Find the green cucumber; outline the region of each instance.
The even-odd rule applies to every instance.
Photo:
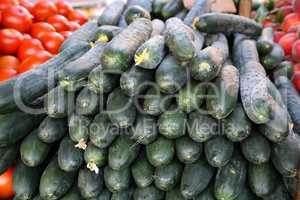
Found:
[[[174,17],[178,18],[182,20],[184,20],[184,19],[186,16],[188,12],[188,10],[184,9],[181,10],[181,11],[177,13]]]
[[[297,177],[283,177],[283,181],[284,185],[289,193],[293,196],[296,196],[297,192],[298,181]]]
[[[233,142],[229,141],[225,138],[222,136],[216,136],[210,140],[206,142],[205,141],[204,147],[205,153],[208,163],[214,167],[218,167],[219,168],[225,166],[230,160],[232,156],[234,150],[234,146]]]
[[[121,170],[121,169],[129,167],[137,157],[139,153],[140,147],[140,145],[136,143],[128,137],[126,136],[119,136],[112,144],[109,148],[108,151],[108,163],[111,168],[115,170]]]
[[[13,145],[5,147],[1,147],[0,150],[0,174],[4,173],[8,168],[12,166],[14,162],[17,158],[19,150],[19,145],[15,144],[16,145]]]
[[[122,0],[114,0],[109,4],[107,5],[98,19],[98,25],[117,25],[120,18],[126,6],[126,1]]]
[[[166,19],[167,19],[174,16],[183,9],[183,2],[180,0],[170,0],[169,2],[165,4],[161,10],[161,14],[165,20]]]
[[[216,198],[214,196],[214,192],[213,187],[214,186],[210,185],[208,187],[195,198],[195,200],[216,200]]]
[[[201,14],[208,13],[210,11],[212,2],[209,0],[196,0],[192,7],[189,11],[185,18],[184,19],[184,23],[190,26],[193,25],[194,21],[194,19],[198,16],[203,15]]]
[[[147,186],[149,187],[141,188],[136,188],[133,195],[133,199],[136,200],[163,200],[164,198],[164,192],[158,189],[153,186]]]
[[[183,167],[181,163],[177,160],[176,159],[169,164],[164,166],[160,166],[155,169],[154,178],[154,183],[157,188],[163,191],[169,191],[175,188],[176,186],[180,181],[183,169]]]
[[[278,44],[274,44],[273,47],[272,51],[268,54],[264,56],[261,58],[261,62],[265,68],[267,70],[271,70],[277,67],[284,59],[284,51],[282,47]]]
[[[87,199],[94,198],[101,194],[101,191],[102,193],[104,183],[103,179],[103,175],[102,171],[96,174],[85,168],[84,168],[79,171],[77,185],[80,192],[83,198]]]
[[[269,54],[272,51],[273,47],[273,42],[274,44],[273,37],[273,28],[271,27],[267,27],[263,29],[261,35],[258,40],[257,39],[256,45],[258,52],[261,56]]]
[[[161,20],[157,19],[153,19],[152,22],[152,30],[151,37],[153,37],[159,35],[163,35],[163,33],[165,29],[165,23]]]
[[[165,198],[165,200],[186,200],[181,193],[180,189],[178,188],[176,188],[172,190],[167,192]]]
[[[102,103],[104,102],[101,102],[100,96],[95,93],[87,88],[88,87],[84,87],[79,93],[76,99],[76,113],[80,115],[93,115],[99,111],[100,103],[100,102]],[[102,106],[103,108],[103,105]]]
[[[25,138],[22,142],[20,146],[20,155],[22,160],[24,164],[30,167],[34,167],[39,165],[43,163],[47,157],[51,147],[49,144],[44,143],[38,139],[37,130],[35,130]]]
[[[185,198],[190,199],[195,197],[205,190],[205,189],[209,184],[214,174],[214,168],[208,164],[206,160],[202,159],[192,164],[187,164],[184,169],[182,176],[180,189],[182,194]]]
[[[189,164],[196,162],[200,157],[202,153],[203,146],[202,143],[198,143],[194,141],[189,137],[187,136],[186,136],[176,139],[176,153],[177,157],[182,163]]]
[[[242,200],[260,200],[262,199],[258,197],[254,194],[253,193],[249,188],[248,186],[244,186],[242,191],[238,197],[235,199]]]
[[[125,168],[120,170],[114,170],[107,166],[104,169],[104,179],[106,187],[112,192],[120,192],[125,190],[129,188],[131,180],[130,174],[130,170],[129,168]]]
[[[273,75],[274,79],[275,79],[280,76],[285,76],[289,78],[287,79],[291,79],[293,75],[293,63],[290,61],[284,61],[280,63],[273,71]]]
[[[161,91],[168,94],[173,94],[175,93],[183,87],[187,81],[187,71],[185,67],[181,66],[175,58],[175,57],[169,55],[163,59],[162,63],[161,63],[156,71],[155,76],[156,83],[157,83]]]
[[[125,190],[120,192],[113,193],[111,197],[111,200],[125,200],[132,199],[133,194],[133,190],[131,189],[127,189],[129,190]]]
[[[246,63],[252,61],[259,62],[259,56],[256,47],[255,41],[253,40],[242,38],[245,36],[243,35],[238,35],[237,33],[237,36],[235,38],[234,53],[234,62],[236,66],[237,66],[240,70],[242,66],[246,65]]]
[[[100,195],[94,198],[90,198],[89,200],[111,200],[111,197],[112,195],[110,191],[106,189],[103,189]]]
[[[69,125],[69,135],[71,140],[78,144],[76,145],[78,148],[85,149],[86,147],[86,143],[89,138],[89,126],[91,122],[90,118],[87,117],[74,114],[73,113],[69,119],[68,127]]]
[[[145,18],[151,20],[151,16],[149,12],[144,8],[141,6],[137,5],[133,5],[133,6],[128,7],[124,13],[125,17],[125,20],[127,24],[130,24],[135,20],[139,18]]]
[[[58,151],[58,161],[59,167],[63,170],[67,172],[73,172],[78,170],[82,165],[84,161],[83,158],[83,151],[80,149],[75,147],[76,145],[69,137],[65,137],[61,142]]]
[[[114,37],[121,32],[121,28],[116,26],[108,25],[105,25],[98,27],[96,33],[96,41],[98,41],[104,43],[108,42]]]
[[[99,172],[99,168],[103,166],[107,163],[107,158],[108,156],[107,149],[101,149],[95,146],[91,143],[89,143],[84,153],[84,159],[88,169],[97,173]]]
[[[35,200],[43,200],[40,196],[39,194],[37,195],[32,199]]]
[[[291,198],[283,184],[284,183],[278,182],[275,191],[269,195],[264,197],[263,200],[291,200]]]
[[[69,190],[67,194],[66,194],[60,199],[63,200],[82,200],[83,198],[80,193],[79,189],[78,189],[77,185],[73,185],[73,187]]]
[[[40,125],[38,129],[38,136],[41,141],[47,143],[53,143],[59,140],[63,137],[64,137],[67,132],[67,120],[63,118],[64,119],[56,119],[54,118],[46,117]]]
[[[136,20],[112,39],[110,43],[105,47],[101,57],[101,62],[103,69],[108,70],[113,70],[117,73],[127,70],[130,66],[131,61],[137,48],[149,38],[152,30],[151,21],[146,19],[142,18]]]
[[[165,5],[172,0],[153,0],[152,10],[154,15],[157,17],[161,17],[162,14],[162,10],[164,6]]]

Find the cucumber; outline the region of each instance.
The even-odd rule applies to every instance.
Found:
[[[208,186],[204,191],[199,194],[201,195],[199,195],[194,199],[197,200],[216,200],[216,198],[214,196],[214,191],[212,186]]]
[[[46,117],[40,125],[38,129],[38,136],[41,141],[47,143],[53,143],[59,140],[66,135],[67,131],[67,120],[63,118],[64,119],[58,119],[47,117]]]
[[[126,71],[130,66],[131,61],[134,56],[134,54],[138,47],[147,40],[150,36],[152,29],[151,21],[144,19],[137,19],[115,37],[111,41],[104,49],[101,58],[101,62],[103,69],[115,71],[115,73]]]
[[[291,200],[291,198],[283,184],[284,183],[279,182],[278,184],[277,182],[277,186],[274,192],[269,195],[264,197],[263,200]]]
[[[88,79],[88,88],[92,91],[96,93],[108,93],[110,92],[117,87],[118,87],[119,83],[120,76],[116,74],[111,74],[110,75],[109,70],[103,70],[101,66],[100,66],[98,67],[97,67],[90,72]]]
[[[42,175],[40,180],[39,191],[40,195],[42,199],[55,200],[57,200],[64,196],[72,186],[75,180],[76,173],[74,172],[66,172],[60,169],[58,163],[56,156],[50,163],[45,170]]]
[[[165,166],[160,166],[155,169],[154,178],[154,183],[156,187],[157,188],[163,191],[169,191],[175,188],[176,186],[180,181],[183,169],[183,167],[181,163],[177,160],[175,159],[169,164]]]
[[[97,113],[99,111],[100,103],[104,104],[105,103],[101,102],[100,96],[87,88],[89,87],[84,87],[80,92],[77,97],[76,100],[76,113],[80,115],[93,115]],[[103,104],[102,107],[103,109]]]
[[[111,200],[123,200],[132,199],[133,194],[133,190],[131,189],[127,189],[129,190],[120,191],[122,192],[117,192],[112,194]]]
[[[195,162],[199,159],[201,155],[203,150],[202,143],[197,143],[193,141],[190,137],[185,136],[177,139],[176,140],[176,154],[178,159],[183,163],[187,164],[191,164]]]
[[[215,119],[207,115],[204,115],[197,111],[191,113],[188,120],[188,131],[190,138],[197,142],[203,142],[207,141],[213,137],[218,134],[218,125]],[[207,129],[207,127],[208,126],[211,128]]]
[[[244,186],[242,191],[238,197],[237,198],[237,199],[242,200],[261,200],[261,198],[260,198],[253,194],[253,193],[249,188],[248,186]]]
[[[2,174],[10,167],[11,167],[17,158],[19,150],[19,145],[15,144],[16,145],[13,145],[5,147],[1,147],[0,150],[0,174]]]
[[[165,23],[161,20],[157,19],[153,19],[152,22],[152,29],[151,38],[158,35],[163,35],[163,33],[165,29]]]
[[[99,27],[98,27],[96,32],[96,36],[97,40],[95,40],[103,43],[107,43],[108,42],[114,37],[121,32],[121,28],[116,26],[108,25],[104,25]]]
[[[112,196],[111,192],[106,189],[103,189],[100,195],[94,198],[90,198],[89,200],[111,200],[111,196]]]
[[[271,152],[271,147],[267,139],[265,138],[259,133],[252,132],[252,134],[246,139],[242,141],[241,146],[241,147],[243,154],[248,161],[254,164],[259,165],[268,162],[270,158]]]
[[[129,167],[137,157],[139,153],[140,147],[140,145],[131,140],[128,136],[119,136],[112,144],[109,148],[108,151],[108,163],[111,168],[115,170],[120,170]]]
[[[127,24],[131,24],[134,21],[139,18],[145,18],[151,20],[151,16],[149,12],[144,8],[141,6],[137,5],[133,5],[133,6],[128,7],[124,13],[125,17],[125,20]]]
[[[227,117],[234,109],[236,106],[238,98],[239,88],[239,72],[234,66],[230,65],[226,65],[222,67],[222,68],[218,78],[216,79],[213,87],[208,87],[206,104],[207,106],[208,111],[214,118],[219,119],[223,119]]]
[[[174,16],[183,9],[183,2],[180,0],[171,0],[163,6],[161,10],[161,14],[164,19],[167,19]]]
[[[167,192],[165,198],[165,200],[185,200],[185,199],[181,193],[180,189],[176,188],[172,190]]]
[[[20,161],[17,165],[13,174],[13,189],[15,194],[15,198],[21,200],[33,199],[36,194],[38,193],[40,178],[40,176],[42,172],[42,168],[40,167],[29,167],[25,165],[21,162]]]
[[[184,17],[184,22],[185,24],[190,26],[193,25],[194,21],[194,19],[198,16],[203,15],[201,14],[208,13],[210,11],[212,2],[209,0],[196,0],[192,7],[189,11],[185,18]]]
[[[163,113],[159,118],[158,123],[158,127],[160,134],[164,136],[169,139],[175,139],[185,135],[186,131],[187,116],[186,115],[183,111],[177,109],[175,105],[172,105],[170,109]]]
[[[110,93],[107,100],[107,109],[108,115],[112,123],[120,128],[127,128],[130,126],[132,126],[136,118],[136,109],[133,103],[134,103],[132,99],[128,97],[122,92],[120,88],[117,88]]]
[[[190,199],[195,197],[205,190],[205,189],[209,184],[209,183],[213,177],[214,173],[214,168],[207,163],[204,159],[202,159],[192,164],[187,164],[184,168],[184,170],[182,176],[180,189],[182,194],[185,198]]]
[[[117,25],[120,18],[126,6],[126,1],[122,0],[115,0],[111,2],[111,3],[107,5],[98,19],[98,25]]]
[[[204,147],[205,153],[208,163],[214,167],[218,167],[219,168],[225,166],[230,160],[233,154],[234,149],[234,145],[233,142],[229,141],[225,138],[222,136],[216,136],[210,140],[206,142],[205,141]]]
[[[141,188],[136,188],[133,195],[133,199],[136,200],[163,200],[164,198],[164,192],[161,191],[153,186],[147,186],[149,187]]]
[[[110,121],[108,116],[107,113],[101,113],[97,115],[96,115],[93,121],[90,125],[89,127],[89,131],[90,139],[93,144],[99,148],[105,148],[109,147],[116,137],[117,136],[114,132],[114,127]]]
[[[26,137],[22,142],[20,146],[20,155],[22,160],[24,164],[30,167],[35,167],[43,163],[47,157],[51,147],[49,144],[44,143],[38,139],[37,130],[35,130]]]
[[[56,118],[64,118],[66,117],[73,112],[75,103],[74,104],[75,98],[75,94],[73,93],[69,93],[62,88],[64,87],[58,86],[50,91],[45,97],[44,105],[44,109],[46,113],[49,117]]]
[[[232,14],[218,13],[206,13],[208,14],[203,14],[195,18],[194,23],[195,27],[200,31],[202,32],[213,33],[220,33],[220,32],[228,34],[235,33],[240,33],[244,34],[248,36],[258,36],[260,35],[262,30],[262,26],[254,21],[246,17]]]
[[[99,171],[100,166],[101,167],[104,166],[107,162],[107,158],[108,156],[107,149],[101,149],[95,146],[91,143],[89,143],[84,153],[84,158],[86,165],[87,163],[87,167],[90,171],[94,171],[97,175]]]
[[[155,69],[161,62],[166,54],[165,41],[163,36],[158,34],[152,37],[139,47],[135,53],[134,59],[137,66],[146,69]]]
[[[69,134],[70,138],[73,142],[77,143],[76,146],[77,148],[84,149],[86,148],[86,144],[89,137],[89,126],[91,122],[90,118],[87,117],[74,114],[72,114],[69,120],[68,127],[69,125]]]
[[[290,61],[284,61],[280,63],[273,71],[273,78],[276,79],[280,76],[285,76],[289,79],[291,79],[293,75],[293,63]]]
[[[133,127],[132,128],[132,135],[130,138],[136,141],[137,143],[146,145],[151,143],[156,139],[158,134],[157,121],[156,117],[149,115],[139,113],[137,117],[136,121]]]
[[[252,61],[259,62],[259,57],[254,40],[245,39],[241,39],[238,37],[244,37],[242,36],[236,36],[236,38],[235,39],[237,44],[235,44],[234,53],[234,62],[236,66],[237,66],[240,70],[242,66],[246,65],[246,63]]]
[[[155,76],[156,83],[157,83],[161,91],[168,94],[173,94],[180,90],[186,83],[187,81],[187,75],[188,73],[186,68],[180,65],[176,59],[173,56],[169,55],[168,56],[164,58],[164,59],[156,71]]]
[[[251,164],[249,165],[249,169],[248,176],[249,182],[248,180],[251,189],[257,196],[262,197],[266,196],[270,194],[275,190],[277,182],[276,179],[276,173],[271,164],[269,163],[264,163],[259,165]]]
[[[78,180],[77,185],[80,192],[83,198],[87,199],[94,198],[101,194],[101,191],[102,193],[104,183],[103,182],[103,175],[102,171],[96,174],[85,168],[84,168],[80,170],[78,176]]]
[[[78,170],[82,165],[84,161],[83,158],[83,151],[80,149],[75,147],[76,144],[68,137],[65,137],[61,142],[58,151],[58,161],[59,167],[63,170],[67,172],[74,172]]]
[[[232,158],[228,164],[218,170],[215,181],[214,192],[216,199],[220,200],[225,199],[234,199],[238,197],[241,193],[243,188],[242,186],[245,184],[246,180],[247,172],[246,163],[244,159],[239,155],[235,154]]]
[[[154,15],[157,17],[161,17],[162,13],[162,10],[163,8],[167,3],[171,1],[172,0],[153,0],[152,10]]]
[[[267,71],[268,70],[272,70],[278,66],[284,59],[284,51],[282,47],[278,44],[274,44],[273,47],[272,51],[268,54],[266,55],[261,58],[261,62]]]
[[[142,188],[150,186],[154,180],[154,168],[149,162],[147,159],[145,152],[143,151],[132,165],[131,168],[131,170],[132,176],[137,186]]]
[[[257,49],[260,55],[266,55],[270,53],[272,51],[274,43],[273,38],[273,31],[272,27],[267,27],[263,29],[261,35],[257,41],[256,43]]]
[[[177,13],[174,17],[178,18],[182,20],[184,20],[184,19],[186,16],[188,12],[188,10],[184,9],[181,10],[181,11]]]
[[[130,174],[130,170],[129,168],[125,168],[120,170],[114,170],[107,166],[104,169],[104,179],[106,187],[112,192],[120,192],[125,190],[129,188],[131,180]]]
[[[154,79],[154,72],[153,72],[150,70],[140,68],[136,66],[133,66],[132,68],[122,74],[120,80],[120,87],[125,94],[129,96],[133,96],[138,95],[145,92],[149,86],[150,82]]]
[[[284,185],[289,193],[294,197],[297,195],[297,191],[298,181],[297,177],[290,177],[292,178],[287,177],[283,177],[283,181]]]
[[[78,185],[73,185],[73,187],[69,190],[67,194],[62,197],[61,200],[81,200],[83,199],[77,186]]]

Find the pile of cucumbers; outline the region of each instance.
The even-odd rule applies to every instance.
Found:
[[[183,200],[187,199],[204,200],[291,200],[297,191],[297,181],[300,147],[300,98],[290,81],[291,64],[283,60],[282,49],[273,43],[271,30],[263,27],[250,19],[236,15],[210,12],[211,0],[197,0],[192,10],[186,10],[181,0],[115,0],[105,8],[97,22],[88,22],[68,38],[63,44],[59,55],[33,70],[0,84],[0,174],[17,161],[14,176],[15,200],[75,200],[79,199],[98,200]]]

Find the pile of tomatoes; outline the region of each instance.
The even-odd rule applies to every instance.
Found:
[[[88,20],[86,16],[81,10],[74,10],[70,4],[63,0],[57,0],[53,2],[49,0],[38,0],[35,4],[28,0],[0,0],[0,81],[6,80],[19,74],[27,71],[46,61],[57,54],[62,43],[68,37],[83,24]]]

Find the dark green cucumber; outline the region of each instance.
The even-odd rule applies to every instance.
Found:
[[[139,153],[140,147],[140,145],[136,143],[128,137],[126,136],[119,136],[112,144],[109,148],[108,153],[108,163],[111,168],[115,170],[121,170],[121,169],[129,167],[137,157]]]
[[[271,147],[267,139],[264,137],[259,133],[252,132],[252,133],[249,137],[242,141],[241,146],[241,147],[243,154],[248,161],[252,163],[257,165],[268,162],[270,158],[271,152]]]
[[[248,186],[244,186],[242,191],[238,197],[235,199],[242,200],[260,200],[262,199],[258,197],[254,194],[253,193]]]
[[[271,164],[269,163],[265,163],[263,164],[258,165],[250,164],[249,166],[248,179],[249,185],[251,189],[257,196],[262,197],[266,196],[270,194],[275,190],[277,181],[276,178],[276,173]]]
[[[101,170],[100,172],[96,174],[93,172],[92,172],[86,168],[84,168],[80,170],[78,175],[77,186],[83,198],[87,199],[94,198],[101,194],[101,191],[102,193],[104,183],[103,178],[103,173]]]
[[[279,182],[278,181],[275,191],[269,195],[264,197],[263,200],[291,200],[290,194],[288,194],[288,192],[284,186],[283,183]]]
[[[108,70],[112,70],[116,72],[114,73],[119,73],[127,70],[130,66],[131,61],[137,48],[149,38],[152,30],[152,26],[151,21],[143,18],[136,20],[112,39],[110,43],[105,47],[101,57],[101,62],[103,69]]]
[[[164,37],[161,35],[156,35],[152,37],[139,47],[135,53],[135,58],[134,56],[135,63],[137,66],[145,69],[154,69],[160,64],[164,57],[166,53],[165,42]]]
[[[89,200],[111,200],[111,197],[112,195],[110,191],[106,189],[103,189],[100,195],[94,198],[90,198]]]
[[[159,118],[158,123],[158,127],[160,134],[164,136],[169,139],[175,139],[185,135],[186,132],[187,116],[183,111],[177,109],[175,105],[173,106],[171,106],[171,108],[162,114]]]
[[[19,149],[19,145],[15,144],[10,146],[0,148],[0,174],[4,173],[8,168],[12,166],[16,159],[18,155]]]
[[[95,146],[91,143],[89,143],[84,153],[84,159],[88,169],[97,173],[99,172],[99,168],[105,165],[107,161],[108,154],[106,149],[105,148],[101,149]]]
[[[149,115],[138,113],[138,115],[135,123],[133,127],[132,128],[132,133],[131,139],[135,140],[137,143],[146,145],[153,142],[157,137],[158,134],[157,121],[156,117]]]
[[[273,47],[273,42],[274,44],[273,37],[273,28],[271,27],[267,27],[263,29],[261,35],[257,41],[256,43],[257,49],[259,53],[261,56],[269,54],[272,51]]]
[[[103,42],[101,43],[106,43],[108,42],[114,37],[121,32],[121,28],[116,26],[108,25],[104,25],[99,27],[98,26],[96,33],[96,41]]]
[[[80,193],[79,189],[78,189],[77,185],[73,185],[73,187],[69,190],[67,194],[66,194],[60,199],[63,200],[82,200],[83,198]]]
[[[132,68],[122,74],[120,80],[120,87],[125,94],[129,96],[133,96],[138,95],[145,92],[150,85],[149,85],[154,78],[154,72],[150,70],[139,68],[141,67],[133,66]]]
[[[267,70],[271,70],[277,67],[284,59],[284,51],[282,47],[278,44],[274,44],[273,47],[272,51],[268,54],[264,56],[261,58],[261,62],[265,68]]]
[[[213,117],[217,119],[221,119],[225,118],[233,111],[236,106],[238,97],[239,89],[239,71],[234,66],[230,65],[226,65],[222,67],[222,68],[218,78],[216,79],[214,84],[212,85],[214,86],[208,85],[207,98],[206,103],[208,111]]]
[[[219,13],[215,12],[216,13],[209,13],[201,15],[196,18],[194,22],[195,27],[199,30],[203,32],[212,33],[220,33],[220,32],[228,34],[235,33],[241,33],[250,36],[258,36],[260,35],[262,30],[262,26],[253,20],[243,16],[240,16],[232,14]]]
[[[145,18],[151,20],[151,16],[149,12],[144,8],[141,6],[137,5],[133,5],[133,6],[128,7],[124,13],[125,17],[125,20],[127,24],[130,24],[135,20],[139,18]]]
[[[163,17],[161,16],[162,14],[162,10],[165,5],[172,0],[153,0],[152,10],[154,15],[157,17]]]
[[[34,167],[39,165],[43,163],[47,157],[51,147],[49,144],[44,143],[39,139],[37,134],[37,130],[35,130],[25,138],[22,142],[20,146],[20,155],[22,160],[24,164],[30,167]]]
[[[69,137],[65,137],[61,142],[58,151],[58,161],[59,167],[63,170],[67,172],[73,172],[78,170],[82,165],[84,161],[83,158],[83,151],[80,149],[75,147],[76,145]]]
[[[275,79],[279,77],[280,76],[285,76],[289,78],[287,79],[291,79],[293,75],[293,63],[290,61],[284,61],[280,63],[273,71],[273,78]]]
[[[184,23],[190,26],[193,25],[194,21],[194,20],[196,17],[209,12],[211,8],[211,3],[213,3],[209,0],[196,0],[192,7],[189,11],[185,18],[184,19]]]
[[[57,119],[48,117],[46,117],[40,125],[38,129],[38,136],[41,141],[47,143],[53,143],[61,139],[67,132],[67,121],[65,118],[61,119]]]
[[[214,194],[213,185],[209,185],[208,187],[195,198],[195,200],[216,200],[216,197],[215,199]]]
[[[161,10],[161,14],[164,19],[167,19],[174,16],[183,9],[183,2],[180,0],[170,0],[169,2],[165,4]]]
[[[77,144],[76,146],[79,148],[84,149],[86,148],[86,144],[89,137],[89,126],[91,122],[90,118],[87,117],[74,114],[70,117],[69,121],[68,126],[69,124],[69,135],[71,140]]]
[[[60,169],[58,163],[57,158],[54,158],[47,167],[43,173],[40,180],[39,191],[40,195],[42,199],[54,200],[58,200],[59,199],[67,193],[74,183],[76,174],[75,172],[66,172]]]
[[[233,143],[222,136],[217,136],[206,142],[205,143],[204,147],[205,153],[208,163],[214,167],[218,167],[219,168],[225,166],[230,160],[232,156],[234,149],[234,145]]]
[[[45,97],[44,105],[44,109],[46,113],[49,117],[56,118],[64,118],[73,112],[75,103],[74,104],[75,98],[75,94],[71,92],[70,93],[64,90],[63,87],[59,86],[50,91]]]
[[[176,140],[176,151],[177,157],[182,163],[189,164],[196,162],[200,157],[202,153],[203,150],[202,143],[197,143],[191,139],[190,138],[190,137],[185,136]]]
[[[149,162],[147,159],[145,152],[143,151],[132,165],[131,168],[131,170],[132,176],[135,182],[138,187],[147,187],[151,185],[154,180],[153,176],[154,174],[154,168]]]
[[[152,22],[152,30],[151,37],[153,37],[159,35],[163,35],[163,33],[165,29],[165,23],[161,20],[157,19],[153,19]]]
[[[170,105],[172,101],[172,98],[169,96],[165,94],[160,92],[158,89],[153,87],[153,88],[148,89],[144,97],[143,108],[144,112],[150,115],[158,116],[159,115],[165,111]]]
[[[76,113],[80,115],[92,115],[96,114],[99,110],[100,106],[101,103],[104,104],[104,103],[100,101],[103,101],[103,99],[101,99],[99,95],[90,90],[89,89],[88,87],[84,87],[80,92],[77,97],[76,100]],[[102,106],[103,108],[103,104]]]
[[[122,0],[115,0],[113,1],[107,5],[98,19],[98,25],[117,25],[122,14],[126,6],[126,1]]]
[[[127,128],[130,126],[132,126],[136,118],[136,108],[134,104],[133,99],[130,98],[123,93],[119,87],[109,94],[107,101],[107,109],[108,115],[112,123],[120,128]]]
[[[182,194],[185,198],[190,199],[195,197],[205,190],[205,189],[209,184],[214,174],[214,168],[208,164],[206,160],[202,159],[192,164],[187,164],[184,169],[182,176],[180,189]]]
[[[112,192],[118,192],[123,191],[129,188],[131,180],[130,174],[130,170],[129,168],[125,168],[121,170],[114,170],[112,169],[108,166],[107,165],[104,169],[104,179],[106,187]]]
[[[120,192],[113,193],[111,197],[111,200],[125,200],[132,199],[133,193],[134,192],[133,189],[127,189],[129,190],[125,190]]]
[[[3,115],[0,115],[0,147],[5,147],[14,144],[23,138],[27,135],[35,128],[36,128],[43,119],[43,117],[38,115],[32,115],[25,113],[17,111],[11,113]]]
[[[197,111],[194,112],[189,115],[188,126],[188,131],[190,138],[197,142],[204,142],[217,135],[218,133],[218,125],[215,119],[207,115],[204,115]],[[211,128],[207,129],[208,125]]]
[[[298,181],[298,177],[283,177],[283,181],[284,185],[289,193],[293,196],[295,197],[297,194]]]
[[[19,162],[13,174],[13,187],[16,199],[21,200],[33,199],[34,197],[38,192],[40,180],[40,176],[42,172],[42,168],[40,167],[29,167],[25,165],[21,162]]]
[[[219,169],[215,180],[214,192],[216,199],[220,200],[225,199],[232,200],[238,197],[241,193],[243,188],[242,186],[245,184],[247,175],[246,161],[239,155],[235,154],[228,164],[223,167]]]
[[[133,199],[136,200],[163,200],[164,198],[164,192],[158,189],[153,186],[147,186],[149,187],[141,188],[136,188],[133,195]]]
[[[175,159],[169,164],[164,166],[160,166],[155,169],[154,178],[154,183],[156,187],[157,188],[163,191],[169,191],[175,188],[178,183],[180,182],[183,169],[183,165],[177,160]]]
[[[110,145],[114,140],[117,136],[114,131],[115,129],[113,128],[115,128],[109,119],[108,115],[105,113],[101,113],[97,115],[96,115],[93,121],[90,125],[89,127],[89,131],[90,139],[93,144],[99,148],[106,148],[110,146]]]
[[[187,80],[187,73],[188,73],[186,68],[180,65],[180,63],[173,56],[169,55],[168,56],[164,58],[162,62],[157,69],[155,75],[155,79],[161,91],[168,94],[173,94],[177,92],[179,90],[186,84]]]
[[[32,199],[35,200],[43,200],[40,196],[39,194],[37,195]]]
[[[128,6],[129,8],[129,6],[138,5],[142,7],[148,11],[150,14],[152,11],[152,1],[146,0],[128,0],[127,4]]]
[[[178,188],[176,188],[172,190],[167,192],[165,198],[165,200],[186,200],[181,193],[180,189]]]
[[[116,74],[110,74],[108,70],[103,70],[101,66],[97,67],[90,72],[88,79],[88,86],[90,90],[96,93],[107,93],[111,92],[114,88],[118,87],[119,83],[120,76]]]

